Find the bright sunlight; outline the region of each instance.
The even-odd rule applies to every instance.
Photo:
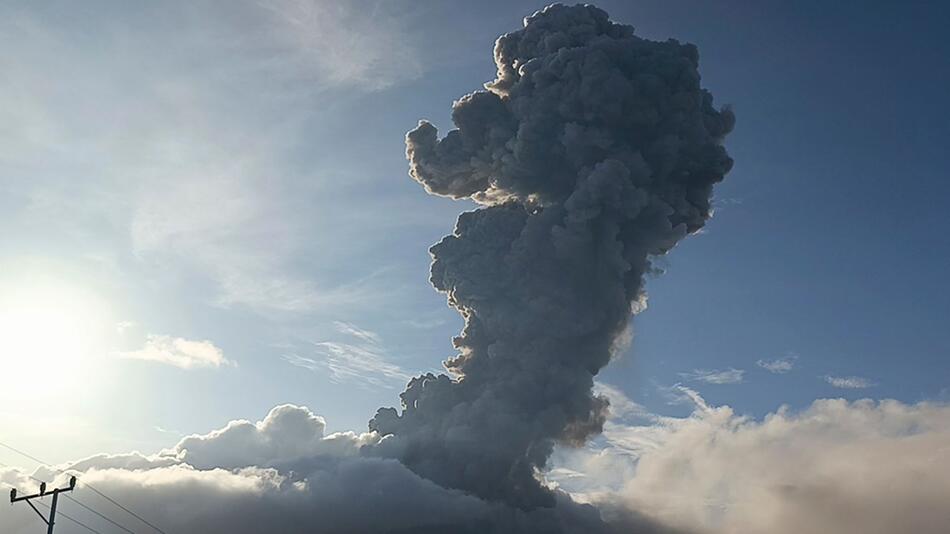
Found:
[[[107,325],[104,306],[93,295],[74,287],[54,281],[31,281],[5,285],[0,292],[0,375],[5,378],[4,397],[29,395],[33,398],[56,398],[74,392],[88,382],[93,361],[101,349],[100,342]]]

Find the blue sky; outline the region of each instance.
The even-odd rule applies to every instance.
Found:
[[[0,412],[0,429],[34,454],[57,461],[102,451],[157,450],[192,432],[202,432],[235,418],[258,419],[280,402],[308,405],[326,417],[332,429],[362,429],[377,407],[395,404],[407,376],[438,368],[462,322],[427,283],[428,247],[450,231],[458,213],[473,206],[427,195],[407,175],[403,135],[423,117],[447,131],[451,102],[494,76],[491,43],[543,2],[327,4],[289,1],[268,3],[132,5],[124,2],[5,3],[0,12],[0,282],[13,304],[45,295],[69,295],[94,339],[75,376],[50,384],[39,371],[64,357],[26,367],[5,350],[3,376],[17,376]],[[708,402],[759,417],[783,404],[802,409],[818,398],[947,399],[950,341],[945,328],[950,291],[942,278],[950,266],[950,248],[939,203],[948,196],[946,141],[948,133],[946,10],[930,4],[647,2],[600,2],[615,20],[632,24],[648,39],[673,37],[699,45],[704,84],[720,103],[733,104],[739,121],[726,146],[737,164],[716,192],[717,213],[701,235],[691,237],[660,262],[666,273],[648,281],[649,307],[634,322],[635,337],[627,354],[606,369],[600,378],[656,413],[689,413],[669,387],[679,383],[700,392]],[[787,372],[771,372],[760,364],[788,361]]]

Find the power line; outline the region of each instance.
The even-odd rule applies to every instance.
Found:
[[[101,513],[86,505],[74,498],[70,496],[66,495],[65,497],[76,504],[94,514],[117,527],[122,530],[131,534],[136,534],[131,530],[113,520]]]
[[[0,467],[5,467],[10,468],[15,470],[19,473],[37,482],[41,483],[45,483],[47,482],[40,479],[21,470],[23,468],[14,467],[0,462]]]
[[[89,511],[130,534],[135,534],[135,533],[101,513],[95,510],[78,499],[69,495],[64,494],[63,496]],[[19,471],[21,473],[41,484],[45,484],[45,481],[39,479],[32,475]],[[76,520],[67,516],[65,512],[59,511],[59,515],[66,517],[74,522]],[[4,482],[3,485],[8,486],[13,489],[18,489],[14,485]],[[9,468],[10,466],[0,461],[0,467],[5,467]],[[44,506],[48,506],[44,503],[40,502]]]
[[[0,446],[8,449],[27,458],[45,466],[50,467],[47,463],[42,461],[37,458],[30,455],[7,444],[0,442]]]
[[[53,534],[56,521],[57,506],[60,494],[74,491],[77,480],[75,476],[71,476],[67,487],[56,487],[49,492],[45,482],[40,484],[39,492],[34,494],[30,494],[19,496],[17,488],[10,491],[10,500],[11,504],[21,502],[25,502],[41,519],[47,526],[47,534]],[[32,501],[42,499],[48,496],[52,496],[52,504],[48,507],[49,511],[48,516],[39,511]]]
[[[161,534],[167,534],[166,532],[143,518],[139,515],[125,507],[101,492],[88,483],[84,483],[85,486],[94,492],[139,520]]]
[[[102,534],[101,532],[81,522],[62,512],[58,512],[62,517],[96,534]],[[50,506],[41,501],[36,502],[49,510]]]
[[[98,516],[126,532],[134,534],[134,532],[108,517],[80,501],[76,498],[69,495],[65,495],[63,496],[81,507]],[[18,472],[39,483],[44,483],[46,482],[22,471],[18,471]],[[0,467],[12,468],[9,465],[0,462]],[[16,487],[8,483],[2,483],[10,488],[17,489]]]
[[[87,482],[83,482],[83,485],[98,495],[129,514],[161,534],[167,534],[165,531],[150,522],[97,489]],[[61,474],[69,474],[65,471],[57,468],[48,463],[41,460],[27,453],[0,441],[0,446],[12,451],[53,470]],[[119,525],[110,519],[109,521],[119,526]],[[125,527],[120,527],[129,532]]]

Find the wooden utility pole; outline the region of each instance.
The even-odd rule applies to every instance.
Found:
[[[39,493],[31,495],[17,497],[17,489],[12,489],[10,493],[10,501],[13,503],[24,501],[35,511],[48,527],[47,534],[53,534],[54,526],[59,494],[74,490],[76,485],[76,477],[72,476],[67,487],[54,489],[50,492],[47,491],[45,482],[41,483]],[[45,497],[48,496],[53,496],[48,518],[41,513],[33,504],[31,500]]]

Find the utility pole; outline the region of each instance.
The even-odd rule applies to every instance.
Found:
[[[54,489],[50,492],[46,492],[46,482],[40,483],[40,493],[18,497],[16,488],[12,489],[10,493],[10,501],[13,503],[24,501],[31,507],[48,526],[47,534],[53,534],[54,526],[59,494],[74,490],[76,485],[76,477],[72,476],[67,487]],[[48,518],[41,513],[30,501],[33,499],[41,498],[52,495],[52,501]]]

